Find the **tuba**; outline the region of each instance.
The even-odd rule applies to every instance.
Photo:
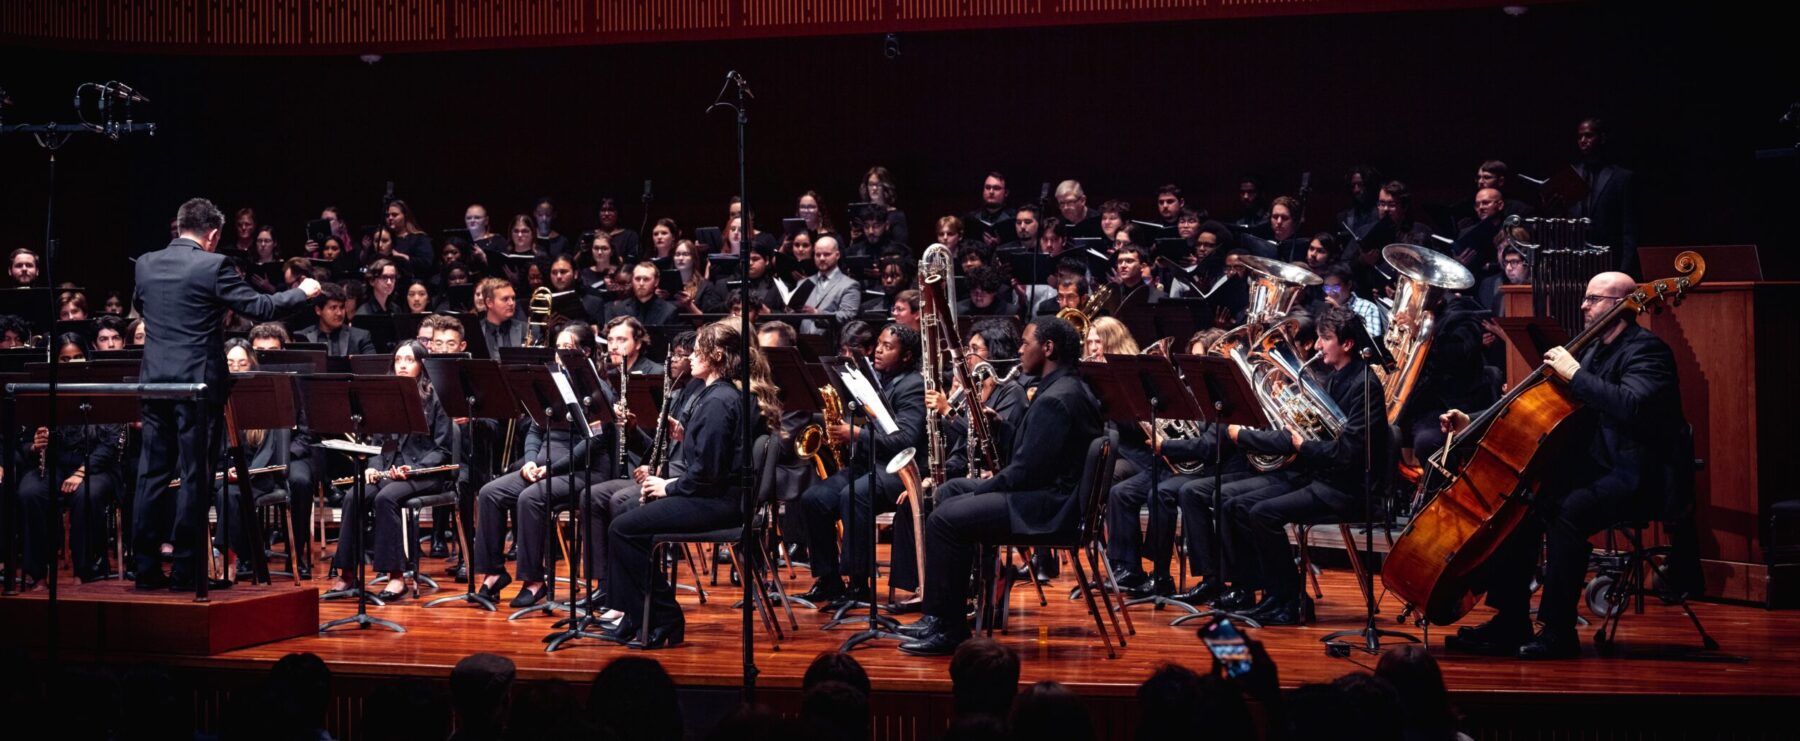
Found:
[[[1326,392],[1311,381],[1304,373],[1305,368],[1293,351],[1292,334],[1298,325],[1296,320],[1288,319],[1279,322],[1262,333],[1252,346],[1234,345],[1228,353],[1242,370],[1266,415],[1277,426],[1297,432],[1306,440],[1333,439],[1341,433],[1346,423],[1345,415]],[[1279,469],[1294,459],[1294,455],[1249,454],[1248,459],[1257,470],[1267,472]]]
[[[1288,314],[1306,287],[1322,284],[1323,280],[1314,272],[1304,267],[1253,255],[1240,255],[1238,259],[1249,275],[1249,298],[1244,325],[1230,330],[1209,351],[1211,355],[1230,356],[1232,348],[1243,347],[1249,352],[1256,348],[1247,344],[1261,335],[1267,327]]]
[[[553,293],[549,287],[540,287],[532,292],[528,303],[526,329],[521,345],[525,347],[544,347],[548,339],[549,322],[552,311]]]
[[[1382,249],[1382,256],[1400,275],[1387,328],[1381,339],[1392,364],[1373,364],[1372,369],[1383,384],[1388,424],[1396,424],[1415,385],[1432,343],[1436,327],[1437,307],[1444,292],[1468,289],[1476,283],[1473,274],[1462,264],[1442,253],[1408,244],[1391,244]]]

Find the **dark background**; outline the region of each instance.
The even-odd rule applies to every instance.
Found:
[[[938,216],[974,208],[985,171],[1008,172],[1015,200],[1035,197],[1040,182],[1079,178],[1094,205],[1117,196],[1150,213],[1157,185],[1174,180],[1217,216],[1233,214],[1238,172],[1261,172],[1269,196],[1293,191],[1303,170],[1314,172],[1308,229],[1323,228],[1346,201],[1342,174],[1362,161],[1409,182],[1423,200],[1446,203],[1471,197],[1476,166],[1491,157],[1540,178],[1573,161],[1575,122],[1590,114],[1609,119],[1619,160],[1639,173],[1641,245],[1760,243],[1772,274],[1788,273],[1789,236],[1778,222],[1793,202],[1794,160],[1758,162],[1755,151],[1793,145],[1796,131],[1776,122],[1796,93],[1782,25],[1732,10],[1575,4],[1534,7],[1521,18],[1486,10],[904,34],[898,59],[886,59],[879,35],[388,56],[371,67],[352,57],[120,56],[14,48],[0,51],[0,84],[12,93],[6,122],[72,121],[71,94],[81,81],[125,80],[155,100],[138,117],[158,122],[161,133],[116,143],[92,136],[75,139],[59,157],[57,226],[63,241],[57,277],[100,289],[127,285],[130,256],[166,243],[168,221],[184,198],[204,194],[229,212],[246,205],[279,231],[285,251],[299,250],[303,223],[327,204],[340,205],[353,225],[376,223],[385,181],[392,180],[430,232],[457,227],[468,202],[486,203],[497,229],[541,194],[559,199],[559,229],[572,236],[592,224],[597,196],[612,192],[628,204],[621,221],[636,228],[643,179],[655,180],[654,217],[673,216],[687,229],[719,224],[736,184],[733,119],[727,111],[704,115],[728,68],[742,70],[756,94],[750,115],[750,195],[770,226],[804,189],[819,189],[839,223],[861,174],[874,163],[893,170],[918,243]],[[24,136],[0,138],[0,246],[42,246],[46,187],[43,153]]]

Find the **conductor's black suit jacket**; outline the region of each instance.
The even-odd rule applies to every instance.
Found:
[[[223,400],[229,379],[223,347],[224,314],[227,307],[238,314],[261,321],[304,304],[308,299],[299,288],[271,295],[259,293],[249,286],[223,256],[205,251],[192,239],[178,238],[164,248],[144,254],[136,263],[133,305],[145,319],[146,340],[140,372],[141,382],[205,382],[213,399]]]

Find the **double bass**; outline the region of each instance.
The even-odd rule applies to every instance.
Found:
[[[1440,468],[1447,475],[1426,487],[1429,500],[1395,542],[1382,569],[1384,584],[1412,610],[1434,625],[1450,625],[1472,610],[1485,588],[1474,579],[1475,573],[1527,514],[1547,472],[1558,463],[1559,452],[1582,447],[1571,438],[1580,425],[1566,424],[1584,407],[1546,364],[1536,369],[1487,410],[1471,420],[1467,428],[1452,438],[1426,469]],[[1569,342],[1565,349],[1576,356],[1603,336],[1616,320],[1680,303],[1686,291],[1700,284],[1706,267],[1701,256],[1692,251],[1680,253],[1674,264],[1680,275],[1643,284]]]

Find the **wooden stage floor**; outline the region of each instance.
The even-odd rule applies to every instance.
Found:
[[[1800,626],[1796,615],[1747,606],[1701,603],[1695,608],[1725,654],[1743,659],[1702,661],[1642,655],[1672,649],[1699,649],[1699,641],[1681,610],[1651,600],[1644,613],[1625,616],[1620,657],[1597,657],[1589,628],[1583,628],[1584,656],[1580,660],[1534,663],[1446,654],[1441,643],[1449,629],[1433,628],[1430,648],[1440,659],[1454,701],[1473,719],[1486,718],[1496,725],[1521,724],[1520,708],[1560,707],[1580,717],[1599,708],[1663,709],[1684,706],[1697,716],[1734,715],[1724,725],[1744,731],[1756,722],[1737,715],[1773,713],[1787,703],[1767,700],[1800,697]],[[290,652],[313,652],[329,662],[335,677],[369,685],[394,676],[443,680],[458,659],[477,651],[501,653],[516,661],[522,681],[559,679],[582,686],[610,660],[632,652],[612,644],[583,640],[551,655],[542,649],[553,619],[542,615],[508,622],[506,608],[495,614],[461,603],[426,609],[420,603],[462,588],[446,577],[439,593],[370,611],[407,627],[403,635],[380,629],[340,629],[328,635],[293,638],[200,658],[157,657],[153,652],[107,655],[106,661],[156,660],[179,666],[251,676]],[[1029,585],[1015,587],[1012,632],[995,637],[1021,652],[1024,682],[1053,678],[1093,701],[1128,709],[1137,684],[1162,662],[1176,662],[1204,671],[1211,661],[1193,626],[1169,627],[1178,612],[1133,608],[1136,631],[1116,659],[1109,659],[1082,602],[1067,599],[1072,569],[1046,589],[1050,604],[1040,608]],[[1361,597],[1348,570],[1325,569],[1316,625],[1252,630],[1276,662],[1283,687],[1328,681],[1349,672],[1373,668],[1375,659],[1359,652],[1346,659],[1326,656],[1318,639],[1330,631],[1360,627]],[[680,595],[688,620],[685,645],[646,654],[660,661],[684,688],[730,690],[741,682],[740,613],[730,607],[740,593],[722,579],[703,606],[691,592]],[[793,698],[807,664],[820,652],[837,648],[855,628],[821,631],[825,614],[796,608],[801,630],[788,631],[779,651],[772,650],[759,621],[755,656],[761,689]],[[854,651],[880,693],[942,698],[949,693],[948,659],[911,657],[898,652],[891,642],[878,642]],[[323,621],[352,614],[355,604],[335,601],[320,605]],[[65,589],[130,591],[117,581]],[[1390,597],[1382,606],[1384,627],[1392,627],[1397,603]],[[811,581],[803,567],[789,591],[803,590]],[[295,589],[290,580],[245,589]],[[443,573],[442,561],[427,561],[427,573]],[[1481,607],[1467,621],[1479,622],[1489,613]],[[78,652],[64,652],[67,659],[83,660]]]

